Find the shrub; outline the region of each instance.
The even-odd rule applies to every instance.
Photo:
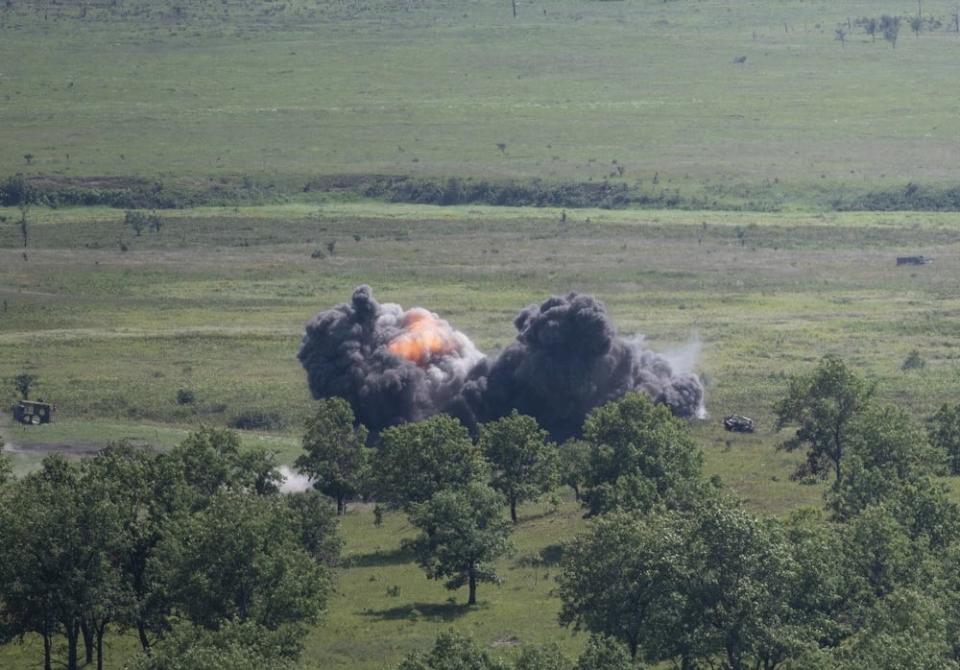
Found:
[[[902,370],[906,371],[924,368],[926,364],[925,360],[917,350],[913,350],[909,354],[901,366]]]
[[[277,430],[285,427],[285,422],[278,413],[261,410],[246,410],[236,415],[230,420],[229,425],[233,428],[244,430]]]

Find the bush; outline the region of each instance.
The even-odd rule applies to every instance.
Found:
[[[910,370],[921,369],[925,367],[926,362],[917,350],[913,350],[909,354],[901,366],[902,370],[906,371]]]
[[[187,405],[195,403],[195,395],[193,391],[185,388],[180,388],[177,393],[176,400],[179,405]]]
[[[259,410],[248,410],[240,413],[231,419],[229,423],[230,427],[243,430],[277,430],[281,429],[285,426],[285,422],[280,415],[274,412]]]

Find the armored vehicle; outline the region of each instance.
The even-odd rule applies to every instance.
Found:
[[[755,428],[753,420],[748,417],[734,414],[724,418],[723,422],[725,430],[733,432],[750,433],[754,432]]]
[[[931,257],[921,255],[917,256],[911,256],[897,257],[896,262],[897,266],[904,265],[923,265],[931,263],[935,260]]]
[[[21,424],[32,425],[52,423],[55,409],[54,405],[40,401],[35,401],[21,400],[13,406],[13,419]]]

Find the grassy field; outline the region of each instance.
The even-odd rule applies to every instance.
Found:
[[[0,7],[0,180],[15,173],[95,184],[101,176],[170,181],[202,188],[225,181],[275,186],[267,205],[164,210],[162,231],[133,234],[120,210],[99,207],[28,210],[30,245],[23,250],[16,207],[0,208],[0,381],[24,371],[39,377],[33,394],[58,403],[58,424],[26,430],[0,420],[0,437],[11,445],[18,473],[27,472],[52,449],[81,457],[111,440],[126,439],[146,448],[168,448],[200,424],[223,426],[252,411],[271,416],[269,430],[243,433],[245,443],[273,450],[285,464],[297,458],[301,426],[313,406],[296,354],[305,320],[368,282],[379,300],[434,309],[492,355],[514,338],[512,318],[524,305],[574,289],[601,297],[623,333],[644,335],[654,350],[696,348],[711,418],[690,425],[711,474],[719,475],[759,514],[779,515],[820,502],[823,489],[789,481],[797,457],[777,452],[771,405],[793,375],[833,352],[879,384],[880,396],[923,417],[960,392],[960,214],[828,212],[833,197],[918,183],[933,186],[957,183],[960,166],[953,157],[960,124],[953,88],[960,37],[944,28],[915,38],[904,25],[896,48],[852,30],[844,47],[833,38],[836,25],[859,16],[914,12],[916,3],[860,0],[793,2],[522,0],[515,20],[506,1],[368,0],[46,2],[18,0]],[[371,510],[358,505],[344,518],[345,559],[326,618],[308,637],[303,668],[389,669],[407,651],[424,647],[451,624],[506,656],[525,643],[555,641],[574,654],[584,639],[556,626],[554,545],[573,536],[585,523],[566,491],[557,509],[545,501],[522,508],[514,555],[501,561],[504,584],[480,587],[480,608],[464,610],[465,596],[429,582],[400,550],[400,539],[414,532],[400,514],[375,527]],[[390,204],[338,193],[300,193],[310,179],[336,174],[603,182],[739,202],[772,202],[782,212],[576,209]],[[35,668],[42,656],[38,640],[0,647],[0,667]],[[755,435],[725,434],[719,420],[734,411],[758,420]],[[108,667],[119,668],[136,641],[115,634],[108,639]],[[937,257],[931,266],[896,267],[895,258],[909,253]],[[923,11],[948,22],[955,4],[928,0]],[[913,349],[927,362],[919,371],[900,368]],[[177,403],[180,389],[194,392],[194,403]],[[0,402],[13,401],[13,389],[3,381]]]
[[[951,154],[960,126],[952,90],[959,37],[949,30],[956,3],[939,0],[923,2],[925,15],[939,17],[945,26],[915,38],[904,24],[896,49],[853,28],[843,46],[834,37],[835,26],[857,17],[915,13],[913,0],[691,2],[558,0],[522,0],[516,20],[505,1],[411,0],[289,0],[285,2],[136,0],[111,3],[15,1],[0,10],[0,172],[86,177],[105,175],[210,180],[239,174],[296,186],[312,175],[385,173],[439,176],[528,177],[586,182],[606,179],[716,197],[759,192],[788,206],[804,206],[852,189],[873,189],[890,184],[956,182],[959,169]]]
[[[37,429],[0,428],[5,440],[18,444],[18,470],[31,468],[49,445],[68,445],[80,453],[113,438],[166,447],[200,424],[224,425],[243,411],[275,412],[280,426],[270,434],[248,433],[246,441],[274,450],[288,464],[296,457],[298,430],[313,405],[295,354],[303,324],[315,311],[346,299],[356,284],[370,282],[380,300],[428,306],[471,335],[482,349],[493,354],[513,337],[512,317],[520,307],[556,292],[582,289],[602,297],[623,333],[642,333],[656,350],[700,344],[698,367],[706,379],[710,420],[691,425],[712,474],[718,474],[759,513],[778,514],[820,501],[821,489],[788,481],[795,458],[776,451],[770,404],[785,389],[787,375],[810,368],[823,353],[837,353],[880,384],[882,397],[925,415],[958,393],[960,344],[956,216],[948,214],[830,214],[762,215],[703,212],[570,211],[484,208],[443,208],[350,203],[316,207],[295,206],[170,212],[161,231],[136,237],[124,229],[121,212],[106,210],[35,210],[31,246],[24,262],[14,229],[0,229],[0,379],[27,370],[40,378],[34,394],[57,401],[62,423]],[[452,623],[507,652],[515,642],[559,640],[572,651],[583,641],[556,627],[549,566],[532,567],[527,557],[571,536],[583,523],[569,500],[553,515],[548,504],[523,509],[524,522],[514,537],[521,553],[502,562],[508,580],[481,592],[482,608],[466,613],[398,553],[399,538],[412,531],[400,515],[376,530],[369,510],[358,510],[344,522],[348,558],[326,622],[310,635],[304,668],[382,668]],[[749,436],[725,434],[718,419],[734,410],[758,419],[759,433]],[[895,256],[910,252],[938,257],[928,267],[896,267]],[[927,362],[922,370],[902,371],[901,363],[916,348]],[[37,660],[29,648],[14,646],[0,651],[0,658]],[[194,405],[176,404],[181,387],[195,391]],[[401,595],[388,596],[386,588],[397,584]]]

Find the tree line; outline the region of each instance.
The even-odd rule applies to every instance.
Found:
[[[400,670],[452,668],[566,670],[600,667],[633,668],[667,662],[678,668],[764,669],[957,668],[960,657],[960,510],[938,476],[955,472],[960,432],[960,407],[943,406],[924,427],[901,409],[877,402],[874,387],[835,357],[826,356],[811,373],[792,377],[786,395],[774,404],[778,428],[792,431],[779,448],[806,455],[793,477],[803,482],[832,479],[821,509],[801,509],[784,519],[756,517],[717,480],[703,477],[700,456],[683,423],[642,396],[629,396],[594,410],[584,426],[583,504],[590,519],[588,529],[564,545],[556,591],[562,603],[558,623],[592,634],[586,655],[573,662],[554,648],[527,648],[513,666],[493,658],[468,639],[451,632],[440,637],[431,652],[410,655],[400,666]],[[604,665],[590,665],[589,655],[599,648],[613,654]]]
[[[105,636],[135,632],[144,653],[129,666],[136,670],[293,667],[307,625],[316,621],[325,608],[340,547],[335,518],[325,497],[315,492],[280,496],[280,477],[269,453],[243,450],[236,435],[226,430],[201,429],[167,454],[152,454],[119,442],[75,466],[56,454],[45,458],[39,471],[12,481],[9,459],[0,458],[0,643],[35,634],[42,640],[44,669],[49,670],[56,664],[73,670],[83,663],[103,669]]]

